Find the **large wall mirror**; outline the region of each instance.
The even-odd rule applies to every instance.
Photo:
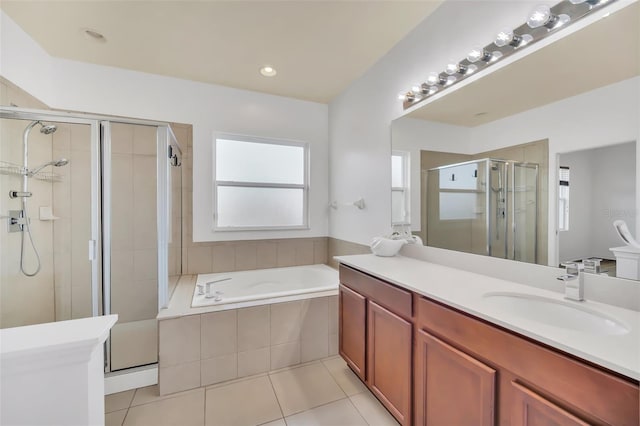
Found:
[[[626,246],[613,227],[614,220],[625,220],[632,237],[640,230],[640,186],[637,172],[640,156],[637,147],[640,124],[640,7],[636,2],[463,87],[434,100],[392,122],[392,219],[394,227],[408,227],[423,240],[425,245],[546,265],[557,266],[564,262],[595,258],[602,259],[601,270],[612,276],[637,279],[637,275],[620,272],[621,263],[611,248]]]

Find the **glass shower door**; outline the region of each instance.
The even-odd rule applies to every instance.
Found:
[[[158,149],[157,126],[112,122],[103,122],[103,177],[105,214],[105,312],[119,315],[118,323],[112,329],[107,352],[108,370],[113,371],[150,364],[157,363],[158,263],[158,209],[157,205],[158,167]]]
[[[0,115],[0,212],[5,226],[0,227],[1,266],[0,271],[0,327],[5,328],[88,317],[100,314],[99,217],[98,122],[91,120],[76,119],[38,112],[4,111]]]

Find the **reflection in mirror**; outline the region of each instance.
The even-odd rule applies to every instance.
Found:
[[[559,249],[560,262],[569,262],[592,257],[602,259],[601,268],[613,275],[620,272],[625,275],[624,271],[615,271],[616,262],[612,262],[612,248],[626,245],[618,236],[612,224],[616,220],[622,219],[627,222],[631,235],[635,235],[636,177],[636,142],[631,142],[605,147],[570,152],[560,154],[558,164],[562,172],[558,185]],[[631,276],[624,277],[638,279],[637,273]]]
[[[612,248],[623,246],[612,224],[617,219],[626,220],[633,236],[639,224],[636,167],[640,153],[636,149],[640,108],[639,45],[640,7],[634,3],[462,88],[455,90],[392,122],[392,141],[394,180],[392,197],[393,224],[409,223],[413,233],[420,236],[426,245],[558,267],[561,262],[601,257],[601,271],[613,276],[621,276]],[[559,184],[568,169],[569,187]],[[584,52],[599,52],[597,58]]]

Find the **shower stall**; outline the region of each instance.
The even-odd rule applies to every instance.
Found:
[[[0,274],[0,327],[5,328],[116,313],[120,317],[105,346],[105,372],[112,372],[157,363],[157,313],[166,303],[181,271],[181,149],[168,123],[79,114],[0,107],[0,217],[6,224],[0,228],[1,269]]]
[[[428,170],[426,183],[427,245],[436,247],[533,263],[537,263],[537,244],[538,164],[524,163],[495,159],[480,159],[466,162],[447,165]]]

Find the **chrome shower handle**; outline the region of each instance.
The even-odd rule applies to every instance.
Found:
[[[13,199],[16,198],[27,198],[32,196],[32,194],[31,192],[23,191],[25,192],[20,191],[16,191],[10,190],[9,193],[9,197]]]

